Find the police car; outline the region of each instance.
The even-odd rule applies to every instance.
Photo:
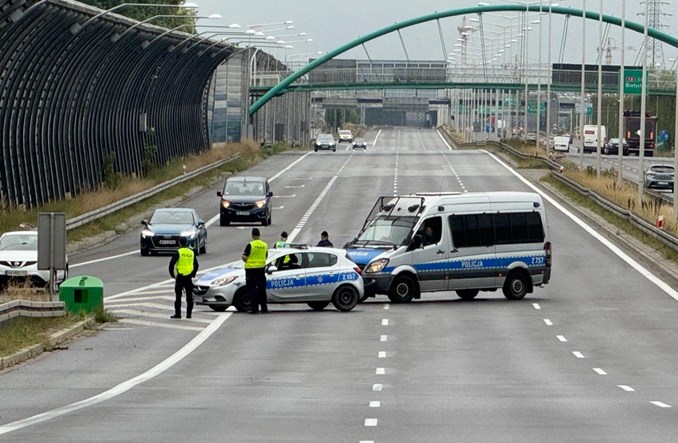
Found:
[[[351,311],[365,294],[360,268],[347,257],[345,250],[325,247],[309,247],[304,249],[295,248],[269,249],[266,266],[267,290],[267,303],[305,303],[315,310],[322,310],[331,303],[340,311]],[[193,300],[197,305],[206,305],[216,311],[224,311],[231,305],[241,312],[250,311],[251,301],[246,286],[244,262],[240,260],[204,274],[195,284]]]

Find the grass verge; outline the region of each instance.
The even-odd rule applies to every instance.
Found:
[[[25,348],[42,343],[47,349],[49,346],[48,339],[50,335],[61,330],[72,326],[84,319],[81,315],[68,315],[61,317],[38,318],[20,317],[12,319],[0,324],[0,357],[5,357],[13,354]]]

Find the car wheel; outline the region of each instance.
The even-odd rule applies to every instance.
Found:
[[[149,255],[149,251],[147,250],[141,249],[140,252],[141,256],[147,256]]]
[[[505,297],[510,300],[519,300],[524,298],[528,291],[529,286],[528,275],[524,270],[515,270],[510,272],[505,281],[502,290]]]
[[[251,310],[252,306],[252,301],[248,292],[246,288],[242,288],[234,295],[233,304],[237,311],[242,312],[247,312]]]
[[[224,216],[220,216],[220,226],[228,226],[230,225],[230,221],[225,217]]]
[[[329,305],[330,301],[325,301],[319,302],[321,301],[316,301],[314,302],[309,302],[307,303],[309,307],[316,311],[320,311],[324,309],[325,307]]]
[[[314,152],[318,152],[318,149],[314,149]]]
[[[359,300],[359,294],[356,288],[352,286],[348,285],[343,285],[336,289],[332,297],[332,302],[336,309],[340,311],[345,312],[352,310],[357,304]]]
[[[411,302],[415,295],[416,290],[416,286],[414,281],[409,277],[405,276],[401,276],[396,278],[392,285],[390,290],[388,296],[391,301],[395,303],[406,303]]]
[[[219,305],[208,305],[213,311],[220,312],[225,312],[228,307],[229,306]]]
[[[206,240],[205,242],[201,248],[200,247],[199,251],[201,254],[205,254],[207,252],[206,247]]]
[[[475,289],[466,289],[462,290],[457,290],[456,292],[459,297],[463,300],[471,300],[475,298],[479,292],[479,290]]]
[[[333,152],[336,152],[336,149],[332,149]]]

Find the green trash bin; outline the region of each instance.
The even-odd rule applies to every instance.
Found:
[[[66,310],[72,313],[78,313],[80,312],[91,313],[103,308],[103,282],[99,278],[91,276],[76,276],[66,280],[59,286],[59,299],[65,303]]]

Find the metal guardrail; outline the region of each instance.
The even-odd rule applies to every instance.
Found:
[[[503,143],[494,141],[486,141],[484,145],[489,145],[503,149],[520,158],[537,160],[546,164],[551,168],[552,176],[566,185],[580,193],[589,197],[600,206],[621,218],[628,220],[632,225],[661,242],[678,253],[678,237],[664,231],[649,223],[631,211],[620,207],[588,188],[582,186],[573,180],[559,173],[554,173],[554,170],[558,170],[562,165],[555,161],[523,153]],[[655,193],[650,194],[654,196],[661,196],[662,200],[666,202],[673,203],[666,196]],[[466,147],[477,146],[484,146],[476,143],[465,143],[460,145]]]
[[[197,177],[203,173],[219,167],[242,156],[239,152],[227,158],[202,167],[191,172],[174,178],[146,190],[103,207],[67,220],[65,229],[70,230],[84,225],[102,217],[140,202],[172,187],[176,185]]]

